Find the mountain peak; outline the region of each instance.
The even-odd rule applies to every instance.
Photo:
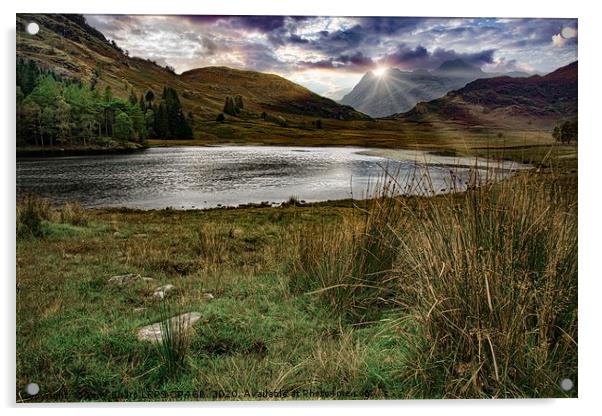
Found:
[[[459,58],[443,62],[435,71],[438,72],[445,72],[449,73],[450,72],[454,73],[457,72],[482,72],[480,68],[470,64]]]

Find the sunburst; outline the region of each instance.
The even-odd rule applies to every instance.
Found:
[[[379,77],[383,77],[386,73],[388,69],[387,67],[378,67],[372,71],[375,76]]]

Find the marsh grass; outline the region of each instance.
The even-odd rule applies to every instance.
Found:
[[[171,301],[165,300],[160,303],[160,320],[161,338],[157,344],[157,350],[161,358],[165,370],[168,376],[176,376],[186,368],[186,362],[191,342],[191,334],[192,328],[189,328],[190,322],[184,317],[179,317],[184,314],[182,305],[176,301]]]
[[[472,177],[466,192],[428,198],[399,196],[396,179],[381,181],[379,196],[341,225],[323,228],[297,236],[290,273],[292,287],[311,296],[319,296],[336,311],[352,316],[356,322],[373,320],[383,311],[396,311],[398,325],[405,329],[409,320],[413,329],[407,334],[411,362],[401,376],[412,397],[536,397],[561,395],[557,385],[563,377],[576,378],[577,350],[577,209],[574,194],[575,184],[561,180],[553,171],[542,177],[523,173],[503,182],[494,182],[491,177]]]
[[[39,238],[44,236],[43,221],[51,219],[51,208],[50,204],[47,200],[35,195],[30,194],[25,196],[17,204],[16,218],[17,222],[16,227],[17,238],[30,237]]]
[[[446,197],[441,202],[425,201],[420,213],[407,212],[414,229],[409,239],[400,238],[400,264],[393,276],[399,284],[399,297],[405,303],[415,305],[412,311],[420,329],[409,344],[414,346],[414,368],[407,375],[414,385],[414,391],[437,391],[445,397],[526,397],[559,396],[558,382],[565,377],[576,379],[577,349],[577,214],[575,199],[570,197],[572,190],[565,187],[553,175],[542,182],[523,175],[507,183],[492,184],[473,189],[458,198]]]
[[[85,210],[80,203],[66,203],[58,210],[59,216],[59,222],[78,226],[86,226],[88,223],[88,218]]]
[[[53,224],[64,224],[76,226],[84,226],[88,225],[88,220],[86,210],[78,203],[66,203],[58,207],[53,207],[49,200],[34,194],[27,194],[17,201],[16,208],[16,232],[17,238],[43,238],[52,233],[52,228]]]

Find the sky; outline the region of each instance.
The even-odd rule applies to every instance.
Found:
[[[170,65],[179,73],[200,67],[221,65],[278,74],[302,85],[319,94],[339,100],[369,71],[393,67],[404,70],[433,69],[446,60],[459,58],[488,72],[520,71],[546,73],[577,59],[578,30],[577,19],[436,18],[410,17],[334,17],[294,16],[118,15],[86,15],[87,22],[132,55],[156,61],[159,65]]]

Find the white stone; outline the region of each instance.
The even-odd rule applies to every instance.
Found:
[[[137,281],[142,280],[142,278],[139,274],[135,274],[131,273],[130,274],[118,275],[109,278],[108,283],[112,285],[119,286],[125,286],[133,283]]]
[[[172,284],[168,284],[156,288],[153,294],[153,298],[160,300],[161,300],[168,296],[175,288]]]
[[[162,327],[169,324],[169,329],[174,333],[181,333],[189,331],[196,322],[201,318],[201,314],[198,312],[191,312],[179,315],[162,322],[158,322],[141,328],[138,331],[137,336],[140,341],[149,341],[155,343],[162,342]]]

